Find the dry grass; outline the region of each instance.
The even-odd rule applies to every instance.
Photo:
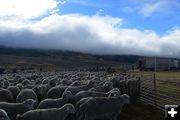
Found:
[[[164,95],[168,97],[162,97],[162,98],[158,100],[163,104],[180,104],[180,72],[178,71],[179,72],[172,71],[156,72],[144,72],[136,71],[134,72],[130,72],[133,74],[137,76],[145,76],[150,75],[153,81],[154,76],[153,78],[154,73],[155,74],[155,78],[156,82],[157,93],[163,94]],[[170,97],[169,99],[167,98]]]

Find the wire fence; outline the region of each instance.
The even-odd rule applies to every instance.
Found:
[[[168,79],[162,79],[159,77],[157,77],[156,73],[151,73],[147,74],[141,74],[140,77],[140,101],[142,101],[155,107],[161,110],[164,110],[164,106],[167,105],[171,105],[180,104],[180,88],[178,84],[176,84],[179,83],[180,83],[180,77],[179,79],[171,80],[167,78]],[[175,80],[176,81],[178,82],[176,83]]]

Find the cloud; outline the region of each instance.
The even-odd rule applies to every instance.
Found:
[[[140,10],[140,14],[141,13],[145,16],[150,16],[155,13],[160,11],[164,9],[163,8],[167,5],[168,2],[162,1],[157,1],[159,2],[152,3],[148,3],[144,5],[144,7]]]
[[[155,15],[159,15],[163,16],[163,15],[167,16],[168,15],[172,15],[178,11],[179,11],[180,5],[180,4],[179,0],[139,0],[141,1],[135,0],[128,0],[127,4],[124,5],[121,9],[124,13],[135,14],[137,13],[144,16],[145,17],[153,17]]]
[[[65,1],[63,2],[55,0],[0,0],[0,16],[3,17],[13,17],[11,16],[17,17],[23,19],[29,19],[41,16],[55,10],[57,8],[58,4],[64,4],[65,2]]]
[[[162,14],[164,13],[165,14],[176,12],[177,12],[178,9],[179,11],[180,3],[178,0],[172,0],[174,1],[170,0],[150,0],[152,1],[145,2],[138,7],[140,8],[136,7],[136,9],[140,11],[138,12],[146,17],[149,17],[157,13]]]
[[[59,3],[63,5],[64,4],[68,1],[59,1]]]
[[[80,14],[72,14],[62,15],[54,14],[49,16],[48,16],[39,21],[34,22],[30,21],[20,21],[16,20],[12,21],[0,21],[0,45],[25,48],[55,49],[62,50],[69,50],[74,51],[91,53],[100,54],[128,54],[156,56],[162,56],[179,57],[180,51],[180,28],[175,28],[171,30],[164,36],[160,36],[153,31],[149,30],[142,30],[126,28],[122,28],[123,23],[123,19],[109,16],[99,16],[101,15],[88,16]]]
[[[97,15],[101,15],[105,12],[104,9],[99,9],[95,14]]]

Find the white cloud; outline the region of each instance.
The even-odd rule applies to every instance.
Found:
[[[46,14],[50,12],[55,10],[57,8],[58,4],[64,4],[64,2],[59,2],[56,0],[0,0],[0,16],[3,17],[10,17],[14,16],[23,19],[30,19],[36,17],[38,17],[44,14]]]
[[[65,5],[66,1],[59,1],[59,3],[63,5],[64,3]]]
[[[148,17],[154,14],[155,13],[165,10],[166,6],[170,5],[169,4],[169,1],[165,0],[159,0],[153,3],[147,3],[140,9],[140,13],[147,17]]]
[[[41,48],[66,50],[70,50],[83,52],[103,54],[126,54],[147,55],[170,56],[174,56],[179,57],[180,51],[180,29],[178,28],[172,29],[167,35],[161,36],[157,35],[154,31],[146,30],[142,31],[137,29],[120,28],[123,23],[123,19],[109,16],[103,16],[97,15],[91,16],[87,16],[79,14],[75,14],[61,15],[55,14],[45,18],[40,21],[36,22],[18,21],[9,21],[5,22],[0,20],[0,45],[12,46],[14,47],[37,48]]]
[[[99,12],[104,12],[104,10],[103,9],[99,9]]]
[[[50,14],[54,14],[59,12],[61,10],[57,9],[53,9],[55,10],[50,11]]]
[[[179,12],[180,4],[179,0],[128,0],[131,2],[127,2],[128,4],[123,7],[122,6],[122,11],[126,13],[130,13],[131,15],[131,13],[135,14],[138,13],[144,16],[145,17],[150,17],[156,15],[161,15],[162,17],[162,13],[164,15],[172,15],[173,13],[177,13],[178,10]]]
[[[105,12],[104,11],[103,9],[99,9],[95,14],[98,15],[100,15]]]

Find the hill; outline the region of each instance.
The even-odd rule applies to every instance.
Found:
[[[61,67],[72,67],[77,66],[75,67],[100,66],[114,66],[119,65],[123,63],[136,63],[140,57],[141,56],[127,55],[95,55],[83,53],[76,52],[70,51],[49,50],[32,49],[28,49],[12,48],[8,47],[0,46],[0,65],[17,65],[21,64],[38,65],[51,65]]]

